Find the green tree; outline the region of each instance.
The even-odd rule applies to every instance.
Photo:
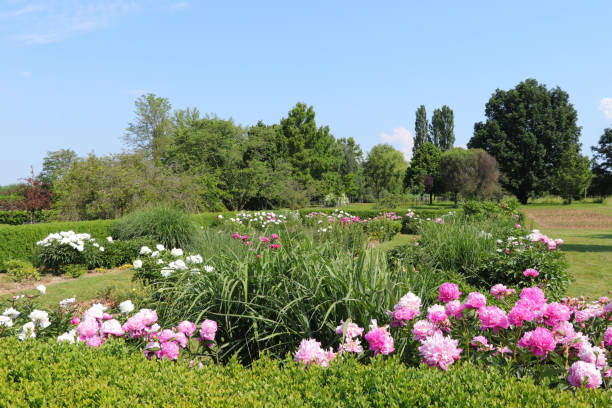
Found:
[[[503,186],[518,197],[521,203],[525,204],[529,198],[552,190],[552,182],[557,170],[561,165],[563,154],[571,148],[579,148],[580,129],[577,125],[577,113],[570,103],[568,94],[558,87],[550,90],[533,79],[528,79],[509,91],[497,89],[486,105],[486,122],[475,123],[473,136],[467,146],[471,148],[482,148],[496,158],[500,166],[500,179]]]
[[[555,192],[564,198],[565,203],[570,204],[573,199],[579,199],[587,190],[592,178],[591,161],[587,156],[583,156],[574,148],[567,150],[563,155],[563,159],[559,168],[558,168],[553,180]]]
[[[172,122],[170,118],[171,105],[167,98],[157,97],[155,94],[149,93],[139,97],[135,102],[135,117],[134,121],[129,123],[124,136],[124,141],[136,151],[145,153],[145,157],[151,157],[158,162],[170,142],[170,135],[172,127]]]
[[[475,156],[476,164],[476,178],[475,187],[473,191],[473,195],[481,199],[489,199],[500,193],[500,187],[498,182],[499,176],[499,171],[497,162],[494,157],[490,155],[482,149],[470,149],[469,151]]]
[[[431,143],[427,142],[420,147],[414,154],[411,160],[410,165],[406,170],[405,174],[404,183],[405,187],[418,194],[423,194],[427,189],[425,176],[432,176],[433,188],[429,187],[430,204],[432,200],[433,191],[439,179],[439,171],[441,151]]]
[[[454,114],[451,108],[445,105],[440,109],[435,109],[433,113],[430,133],[434,145],[439,148],[439,150],[443,152],[453,148],[455,139],[454,130]]]
[[[55,151],[49,151],[43,159],[43,166],[38,178],[44,183],[51,185],[57,182],[70,167],[77,157],[76,153],[70,149],[62,149]]]
[[[429,126],[426,111],[425,105],[420,105],[416,112],[415,125],[415,133],[413,149],[413,157],[419,149],[426,143],[431,142],[431,138],[429,132]]]
[[[592,170],[593,174],[593,182],[592,191],[601,196],[607,196],[612,194],[612,128],[606,128],[600,138],[597,146],[592,146],[591,149],[594,153]]]
[[[388,144],[374,145],[368,154],[364,166],[364,174],[368,184],[374,192],[378,200],[383,192],[397,192],[401,190],[402,186],[402,178],[406,170],[407,164],[402,153]]]

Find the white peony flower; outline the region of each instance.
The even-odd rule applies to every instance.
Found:
[[[203,259],[201,255],[197,254],[198,255],[194,255],[186,257],[186,261],[189,265],[189,263],[199,264],[203,263]]]
[[[0,317],[0,326],[10,327],[13,326],[13,322],[12,319],[8,316],[3,315],[1,316]]]
[[[51,323],[48,316],[48,312],[36,309],[29,314],[29,318],[31,319],[34,324],[42,328],[44,328],[48,327]]]
[[[169,263],[168,267],[177,270],[184,270],[188,269],[184,261],[179,259],[179,260],[174,261]]]
[[[159,251],[155,251],[151,253],[151,257],[154,258],[158,257],[160,254],[160,252]]]
[[[21,313],[12,307],[9,308],[4,310],[3,315],[8,317],[12,319],[16,319],[20,314]]]
[[[135,307],[131,300],[127,300],[119,304],[119,308],[121,312],[121,313],[125,314],[129,313],[133,311]]]
[[[46,294],[46,286],[42,285],[39,285],[35,288],[42,294]]]
[[[171,255],[175,257],[178,257],[183,255],[183,250],[179,248],[173,248],[171,251]]]
[[[76,298],[74,296],[73,298],[69,298],[61,300],[59,303],[60,306],[64,306],[68,304],[74,303],[76,302]]]
[[[174,271],[173,269],[169,268],[163,268],[161,271],[161,275],[166,278],[170,276]]]
[[[142,248],[141,246],[140,254],[143,255],[152,253],[152,250],[147,246],[143,246]]]
[[[157,262],[157,264],[163,264],[165,263],[163,259],[158,259]]]
[[[207,273],[211,273],[216,269],[213,266],[209,265],[205,265],[204,268],[204,269]]]
[[[105,250],[105,248],[103,247],[99,247],[99,250],[102,252],[106,251]]]
[[[134,269],[138,269],[142,267],[143,263],[141,260],[138,259],[133,262],[133,267]]]
[[[111,243],[113,242],[113,240],[112,236],[108,236],[107,238],[106,236],[106,240]]]
[[[156,247],[158,251],[164,251],[165,249],[164,245],[160,244],[157,244]]]
[[[105,311],[107,310],[107,307],[99,303],[96,303],[91,306],[82,316],[82,320],[84,320],[88,318],[98,319],[102,319]]]
[[[77,330],[73,329],[68,332],[63,333],[62,335],[58,336],[57,341],[58,343],[67,342],[73,344],[74,344],[76,335],[76,331]]]
[[[35,326],[33,322],[28,322],[22,327],[22,331],[18,337],[19,339],[23,341],[27,338],[34,338],[36,337]]]

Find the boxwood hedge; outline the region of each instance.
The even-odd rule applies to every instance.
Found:
[[[569,390],[550,389],[543,385],[535,385],[531,379],[507,378],[498,371],[464,364],[450,367],[448,372],[425,368],[409,368],[393,359],[387,360],[380,358],[369,366],[349,359],[326,368],[312,367],[307,370],[288,360],[283,365],[264,357],[248,369],[232,361],[227,366],[207,365],[200,369],[189,369],[186,362],[147,361],[141,353],[130,352],[118,341],[106,343],[98,350],[83,345],[57,344],[31,340],[20,342],[14,339],[2,339],[0,343],[0,407],[33,407],[52,406],[81,407],[173,406],[240,407],[468,407],[603,407],[612,405],[612,393],[600,390]]]

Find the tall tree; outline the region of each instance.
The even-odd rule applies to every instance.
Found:
[[[534,79],[528,79],[509,91],[497,89],[486,105],[486,122],[477,122],[474,127],[474,134],[467,147],[482,148],[496,158],[500,166],[502,185],[517,196],[521,203],[525,204],[529,198],[552,190],[552,183],[556,170],[560,167],[564,151],[573,148],[579,148],[580,129],[577,125],[577,114],[566,92],[557,87],[549,91],[544,84],[540,84]]]
[[[593,184],[592,188],[593,192],[601,196],[607,196],[612,194],[612,128],[606,128],[600,138],[597,146],[592,146],[591,149],[594,153],[593,158],[593,165],[592,169],[593,173]]]
[[[439,173],[440,157],[441,153],[439,149],[431,143],[427,142],[421,146],[421,148],[415,152],[410,163],[410,166],[406,169],[404,181],[405,187],[418,194],[422,194],[427,191],[430,195],[430,203],[432,200],[433,189],[437,183]],[[426,179],[427,175],[431,177]]]
[[[454,128],[454,114],[451,108],[445,105],[440,109],[435,109],[433,113],[431,127],[431,131],[430,131],[433,143],[442,152],[452,149],[455,141]]]
[[[49,151],[43,159],[43,166],[38,178],[44,183],[51,185],[57,182],[70,167],[76,159],[77,157],[76,153],[70,149],[61,149],[57,151]]]
[[[431,142],[429,131],[429,126],[426,111],[425,105],[420,105],[416,112],[415,127],[415,135],[413,149],[413,157],[419,149],[426,143]]]
[[[573,199],[579,199],[587,190],[592,178],[591,165],[590,159],[586,156],[580,155],[576,148],[572,148],[564,152],[560,167],[557,170],[553,180],[555,192],[565,199],[565,203],[570,204]]]
[[[402,180],[407,164],[402,153],[388,144],[374,145],[368,154],[364,166],[364,174],[368,184],[373,190],[377,198],[380,198],[382,192],[396,192],[402,189]]]
[[[172,127],[172,122],[170,118],[171,105],[167,98],[157,97],[154,93],[149,93],[139,97],[135,102],[135,117],[134,121],[129,123],[124,136],[124,141],[136,151],[144,153],[146,157],[150,157],[159,162],[170,142],[170,134]]]

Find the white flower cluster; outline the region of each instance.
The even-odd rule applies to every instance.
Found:
[[[78,233],[78,234],[71,230],[72,231],[64,231],[57,233],[51,233],[44,239],[36,243],[37,246],[48,247],[54,244],[61,245],[67,245],[80,252],[84,251],[86,242],[91,242],[93,246],[103,252],[105,248],[96,243],[94,238],[91,238],[90,234],[86,233]],[[108,241],[112,243],[112,238]]]
[[[166,262],[162,258],[163,252],[167,251],[163,245],[158,244],[155,251],[146,246],[141,247],[140,254],[143,255],[148,255],[152,258],[160,258],[154,263],[161,266],[160,272],[163,277],[170,277],[174,271],[182,271],[190,269],[188,265],[195,266],[203,264],[204,261],[202,256],[198,254],[184,256],[184,259],[179,259],[185,255],[185,253],[181,248],[174,248],[168,251],[173,258],[180,258],[170,261],[166,266]],[[139,269],[143,267],[144,264],[142,259],[137,259],[132,262],[134,269]],[[214,271],[214,267],[207,265],[202,268],[208,272]],[[199,273],[199,269],[195,268],[192,271]]]
[[[253,225],[254,227],[264,229],[268,224],[277,225],[287,222],[287,217],[282,214],[277,214],[273,212],[258,211],[256,212],[240,212],[234,217],[229,218],[229,221],[241,225]]]

